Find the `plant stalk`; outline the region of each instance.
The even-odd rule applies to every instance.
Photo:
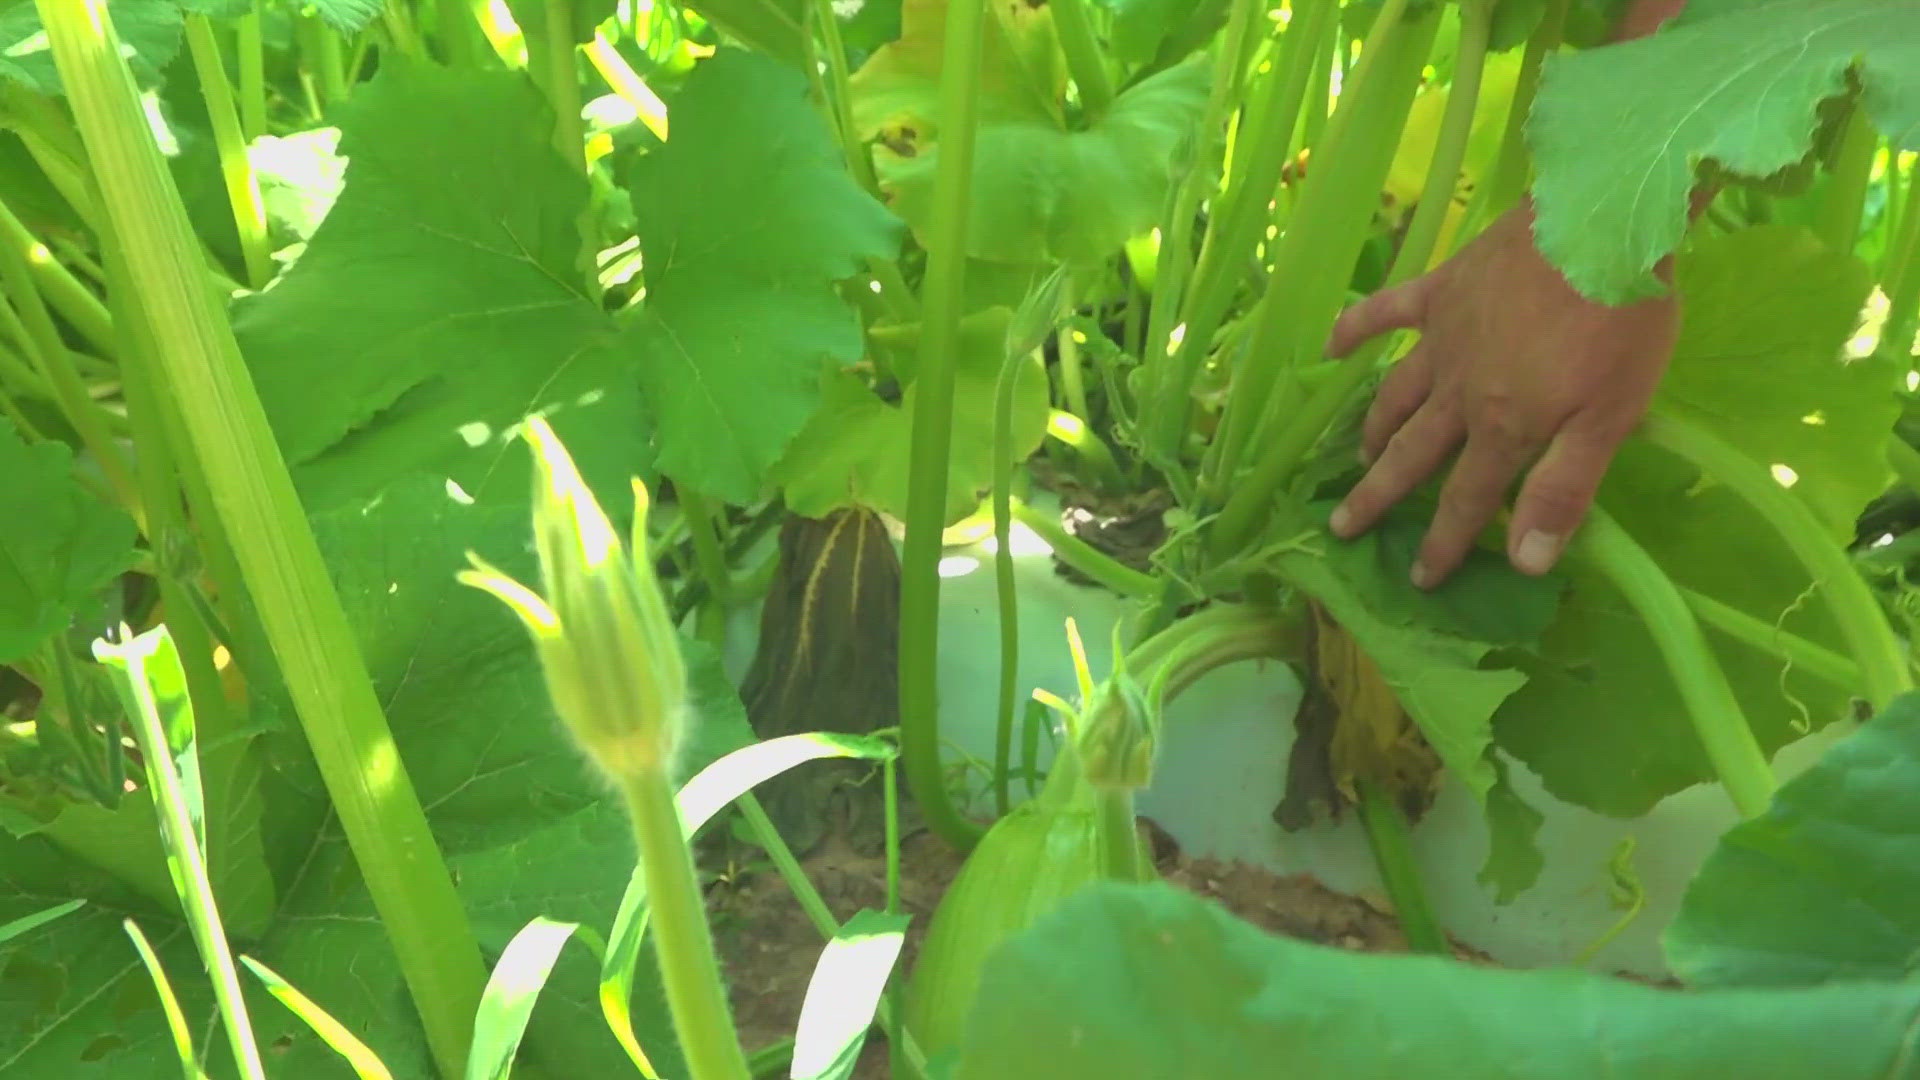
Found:
[[[253,0],[247,11],[238,17],[235,24],[239,114],[244,141],[249,142],[267,133],[266,100],[262,30],[261,0]]]
[[[1014,715],[1018,705],[1018,666],[1019,658],[1018,599],[1011,546],[1012,504],[1011,485],[1011,420],[1014,392],[1023,358],[1011,349],[998,372],[992,435],[994,471],[991,497],[994,529],[997,612],[1000,652],[994,770],[994,789],[996,814],[1003,817],[1011,808],[1010,777]]]
[[[1147,416],[1149,426],[1143,441],[1149,461],[1178,462],[1191,414],[1191,389],[1231,303],[1240,276],[1234,269],[1254,246],[1267,219],[1266,209],[1280,180],[1319,45],[1337,22],[1337,0],[1298,0],[1292,24],[1282,39],[1278,62],[1264,84],[1265,92],[1245,111],[1237,141],[1246,147],[1244,172],[1235,165],[1241,181],[1230,186],[1209,224],[1184,302],[1178,306],[1186,327],[1180,346],[1166,363],[1158,356],[1142,356],[1142,362],[1163,373]],[[1171,329],[1150,330],[1147,353],[1166,348]],[[1169,289],[1177,281],[1163,270],[1161,277]],[[1156,301],[1156,315],[1165,302],[1174,295],[1170,292]],[[1174,255],[1184,258],[1184,247],[1175,246]]]
[[[1111,109],[1115,96],[1113,82],[1094,32],[1085,0],[1052,0],[1048,6],[1052,14],[1060,45],[1073,81],[1078,88],[1080,101],[1084,114],[1089,121],[1097,121]]]
[[[1400,806],[1371,779],[1359,778],[1359,810],[1380,877],[1413,953],[1450,956],[1452,952],[1447,936],[1432,909],[1411,851],[1410,826]]]
[[[1841,547],[1803,501],[1776,482],[1765,468],[1697,424],[1657,411],[1645,419],[1639,432],[1647,441],[1689,462],[1709,477],[1728,486],[1767,520],[1798,558],[1817,586],[1862,673],[1864,694],[1877,712],[1914,685],[1906,654],[1874,596]]]
[[[189,14],[186,18],[186,34],[213,134],[230,210],[241,247],[248,287],[256,291],[263,289],[273,275],[266,216],[258,179],[247,156],[247,137],[222,63],[219,44],[210,20],[205,15]]]
[[[674,1024],[692,1080],[748,1080],[749,1070],[735,1030],[691,854],[685,840],[671,782],[660,768],[647,768],[623,779],[623,789],[645,878],[658,962]]]
[[[1269,447],[1264,447],[1250,478],[1237,476],[1242,456],[1279,377],[1322,354],[1328,333],[1346,298],[1346,287],[1361,248],[1438,27],[1438,8],[1418,17],[1404,17],[1405,2],[1388,0],[1330,122],[1319,158],[1325,163],[1307,174],[1289,229],[1280,238],[1266,293],[1255,316],[1255,325],[1234,380],[1220,437],[1225,440],[1213,477],[1214,497],[1230,491],[1213,529],[1211,551],[1220,561],[1245,545],[1265,519],[1273,495],[1289,477],[1378,357],[1380,346],[1360,350],[1343,362],[1339,373],[1305,401]],[[1453,156],[1436,147],[1436,159]]]
[[[1160,586],[1158,579],[1119,562],[1071,534],[1054,518],[1035,509],[1021,500],[1010,496],[1008,501],[1012,516],[1027,526],[1047,542],[1059,560],[1121,596],[1133,598],[1149,598],[1158,594]]]
[[[970,849],[983,830],[960,814],[947,792],[940,754],[937,675],[940,580],[938,574],[951,445],[955,367],[964,280],[985,12],[985,0],[956,0],[947,6],[940,100],[943,128],[934,189],[923,300],[923,343],[915,385],[916,403],[911,435],[908,503],[903,547],[899,644],[902,750],[911,789],[931,829],[962,850]]]
[[[1618,589],[1640,616],[1658,644],[1710,761],[1741,816],[1751,819],[1767,811],[1776,786],[1768,760],[1755,739],[1738,700],[1686,601],[1658,563],[1602,508],[1594,506],[1571,546]]]
[[[98,182],[102,207],[122,250],[156,354],[152,383],[171,396],[261,619],[337,813],[394,948],[437,1063],[446,1075],[462,1075],[485,973],[466,915],[400,759],[354,637],[226,318],[201,273],[193,233],[170,173],[155,143],[104,0],[36,0]]]
[[[1531,170],[1526,130],[1546,57],[1558,51],[1562,43],[1570,0],[1549,0],[1524,51],[1501,144],[1495,162],[1471,202],[1462,226],[1455,236],[1454,247],[1459,247],[1480,231],[1486,223],[1516,206],[1526,191]]]
[[[1770,653],[1839,687],[1850,691],[1861,684],[1861,670],[1855,662],[1803,637],[1788,632],[1711,597],[1682,586],[1676,586],[1689,607],[1702,623],[1754,648]]]

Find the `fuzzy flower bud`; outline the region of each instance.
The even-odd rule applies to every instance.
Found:
[[[536,462],[534,533],[545,589],[544,598],[469,553],[472,569],[459,573],[460,581],[494,594],[516,612],[534,636],[552,701],[565,726],[597,766],[612,778],[628,778],[641,771],[670,771],[687,709],[686,673],[677,635],[647,553],[645,525],[649,501],[643,484],[634,480],[635,506],[632,550],[627,549],[551,428],[537,417],[523,427]]]

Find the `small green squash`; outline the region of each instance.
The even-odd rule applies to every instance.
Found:
[[[958,1043],[986,962],[996,948],[1084,886],[1102,878],[1102,851],[1098,826],[1099,806],[1095,789],[1083,779],[1076,755],[1069,749],[1061,754],[1039,795],[1005,814],[977,844],[935,911],[908,985],[905,1012],[908,1029],[930,1059]],[[1151,860],[1144,855],[1134,863],[1151,877]]]

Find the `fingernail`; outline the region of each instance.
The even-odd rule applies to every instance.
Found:
[[[1334,510],[1329,519],[1329,527],[1336,535],[1345,536],[1350,528],[1353,515],[1347,506],[1343,504]]]
[[[1561,537],[1539,530],[1530,530],[1523,537],[1515,552],[1515,563],[1522,572],[1533,574],[1543,574],[1551,568],[1559,553],[1563,542]]]
[[[1433,584],[1433,573],[1424,562],[1416,561],[1411,568],[1411,580],[1415,587],[1425,590]]]

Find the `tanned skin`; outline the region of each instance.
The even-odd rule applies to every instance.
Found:
[[[1411,575],[1415,586],[1432,589],[1454,572],[1502,508],[1514,481],[1524,475],[1507,531],[1506,553],[1517,570],[1538,576],[1553,568],[1585,515],[1621,443],[1641,421],[1670,360],[1680,317],[1672,296],[1615,308],[1578,295],[1534,246],[1530,200],[1504,215],[1455,255],[1422,277],[1373,295],[1343,311],[1333,330],[1328,352],[1342,357],[1378,334],[1397,329],[1418,330],[1419,342],[1385,377],[1363,425],[1363,459],[1369,468],[1333,515],[1329,525],[1338,537],[1353,538],[1370,529],[1387,510],[1454,459]],[[1624,15],[1615,40],[1645,37],[1684,8],[1686,0],[1637,0]]]

